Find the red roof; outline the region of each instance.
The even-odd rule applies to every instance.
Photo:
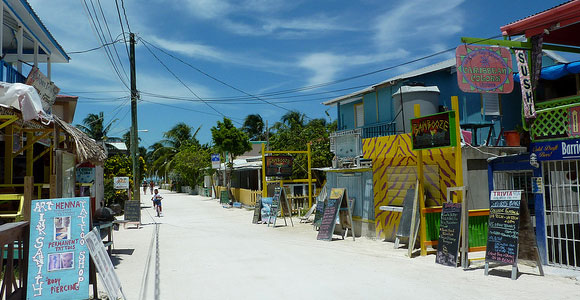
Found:
[[[548,31],[550,33],[544,35],[544,42],[549,43],[576,46],[580,46],[580,11],[580,0],[573,0],[531,16],[517,21],[501,27],[502,35],[507,36],[524,35],[528,38]]]

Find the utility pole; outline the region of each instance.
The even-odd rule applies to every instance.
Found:
[[[129,58],[130,62],[131,84],[131,117],[132,123],[131,127],[130,140],[133,175],[133,191],[132,200],[140,201],[140,193],[139,189],[140,185],[139,178],[139,168],[137,156],[138,154],[138,137],[137,114],[137,96],[136,79],[135,56],[135,38],[134,33],[130,33],[130,54]]]

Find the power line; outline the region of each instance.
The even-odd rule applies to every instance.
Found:
[[[197,98],[205,104],[214,111],[221,115],[221,116],[226,117],[224,114],[216,109],[208,103],[198,95],[187,85],[164,63],[155,55],[147,45],[147,43],[143,43],[143,44],[147,50],[151,53],[164,68],[173,76],[188,90]]]
[[[274,103],[272,103],[255,95],[253,95],[244,91],[213,76],[190,64],[175,56],[152,44],[141,38],[141,40],[167,55],[173,58],[195,70],[204,75],[224,85],[231,88],[252,98],[262,101],[266,103],[285,110],[288,111],[292,111],[289,109]]]
[[[219,116],[219,117],[223,116],[228,118],[237,123],[241,125],[241,123],[237,121],[234,120],[237,119],[242,120],[239,118],[234,118],[225,116],[222,114],[217,114],[209,113],[206,111],[197,110],[183,107],[172,105],[166,103],[156,102],[154,101],[141,99],[141,101],[169,107],[179,109],[184,110],[201,113],[202,114],[206,114],[215,116]]]
[[[107,30],[110,40],[113,40],[112,35],[110,31],[106,17],[104,13],[101,5],[100,0],[97,0],[97,3],[104,21],[105,27]],[[125,76],[128,79],[127,73],[121,59],[120,58],[117,50],[114,44],[113,43],[112,47],[114,51],[118,61],[121,66],[121,71],[122,69]],[[122,34],[124,35],[124,31]]]
[[[85,50],[77,51],[75,51],[67,52],[68,55],[76,54],[80,54],[89,52],[101,49],[102,48],[107,46],[112,45],[121,41],[123,41],[120,39],[118,39],[114,41],[97,47]]]
[[[126,37],[123,23],[120,12],[118,0],[115,0],[116,8],[121,29],[123,36],[125,47],[127,54],[128,58],[130,56],[129,51],[128,43]],[[128,21],[126,18],[127,24],[128,27]],[[130,29],[129,32],[130,34]],[[123,9],[124,11],[124,8]]]

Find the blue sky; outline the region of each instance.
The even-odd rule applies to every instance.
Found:
[[[197,136],[203,144],[211,142],[210,128],[226,115],[240,127],[245,115],[259,113],[271,125],[289,110],[299,110],[311,118],[329,118],[324,112],[330,108],[320,103],[399,74],[450,58],[454,55],[453,51],[403,67],[318,88],[301,88],[351,77],[386,68],[457,46],[462,36],[489,37],[500,35],[499,27],[556,5],[563,1],[472,1],[450,0],[431,1],[419,0],[395,1],[373,0],[354,1],[220,0],[124,0],[131,31],[150,44],[148,50],[143,41],[139,41],[136,48],[137,86],[142,98],[138,105],[139,128],[149,131],[140,133],[141,145],[148,146],[162,138],[163,133],[180,121],[196,128],[203,126]],[[72,55],[69,64],[52,64],[52,78],[63,94],[79,96],[74,123],[80,123],[88,113],[105,112],[106,124],[115,119],[109,136],[120,136],[130,128],[129,90],[116,74],[104,51],[104,49]],[[94,19],[91,3],[97,8],[102,28],[105,18],[113,41],[121,32],[115,1],[28,0],[30,4],[56,39],[67,52],[87,50],[101,45],[84,6],[86,2]],[[115,63],[121,76],[128,85],[129,68],[127,51],[121,42],[114,45],[121,61]],[[277,92],[278,96],[261,96],[262,101],[247,96]],[[336,111],[331,107],[328,114],[334,119]],[[102,7],[104,19],[97,5],[99,1]],[[164,65],[171,69],[175,76],[167,71]],[[161,50],[181,60],[170,57]]]

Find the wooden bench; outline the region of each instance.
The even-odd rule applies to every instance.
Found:
[[[22,216],[24,204],[24,195],[20,194],[0,194],[0,204],[7,203],[13,203],[17,201],[19,202],[17,211],[0,211],[0,219],[6,219],[11,221],[15,221],[15,222],[23,220],[23,214]]]

